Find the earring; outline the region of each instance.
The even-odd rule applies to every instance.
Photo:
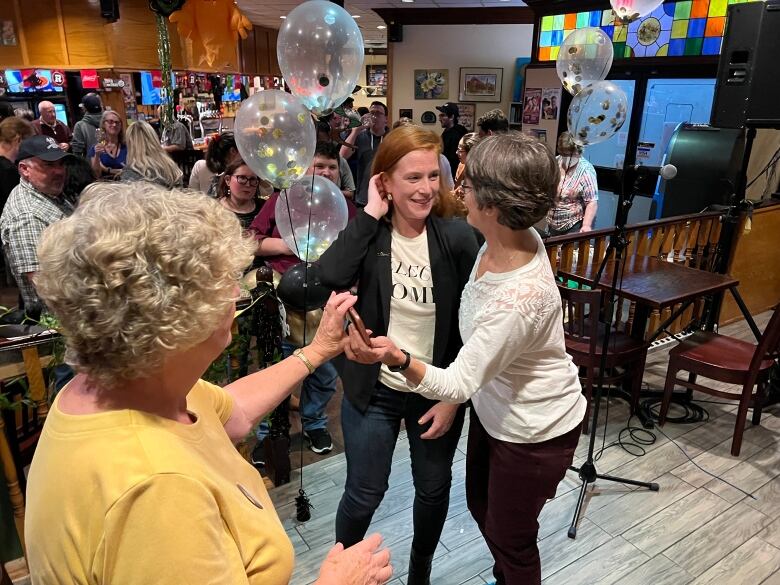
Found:
[[[386,197],[388,201],[392,201],[393,199],[392,195],[391,193],[387,193]]]

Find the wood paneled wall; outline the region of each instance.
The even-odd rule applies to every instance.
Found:
[[[253,74],[264,74],[281,76],[276,53],[276,47],[278,34],[278,30],[255,26],[246,39],[240,40],[239,47],[241,72]]]
[[[155,15],[148,9],[148,0],[121,0],[120,5],[120,20],[110,24],[101,17],[99,0],[0,0],[0,20],[14,20],[17,38],[17,46],[0,46],[0,68],[127,69],[159,69]],[[169,23],[169,30],[173,68],[209,72],[263,74],[280,75],[276,54],[276,30],[257,27],[223,61],[210,68],[195,61],[192,56],[191,41],[180,38],[175,25]]]

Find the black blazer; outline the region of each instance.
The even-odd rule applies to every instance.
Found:
[[[378,221],[361,209],[320,259],[322,284],[337,290],[346,290],[358,282],[358,300],[356,307],[366,326],[379,336],[386,336],[389,322],[391,287],[391,224],[384,220]],[[434,286],[435,310],[435,327],[432,365],[445,368],[454,360],[462,345],[458,324],[458,313],[461,293],[470,275],[479,248],[474,229],[461,219],[446,219],[430,216],[426,221],[429,255]],[[347,360],[342,375],[345,394],[353,404],[363,412],[368,407],[380,370],[380,364],[364,365]]]

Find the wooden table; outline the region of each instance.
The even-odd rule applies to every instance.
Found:
[[[757,339],[761,334],[743,302],[737,289],[739,281],[729,276],[695,269],[645,256],[632,256],[626,259],[624,273],[618,274],[617,295],[637,303],[631,333],[636,339],[646,339],[645,330],[650,312],[675,305],[682,304],[648,339],[650,343],[696,299],[713,294],[721,294],[727,290],[731,292]],[[568,271],[559,269],[559,274],[574,281],[594,287],[598,266],[590,266],[581,274],[575,267]],[[611,290],[616,260],[608,261],[597,286]]]

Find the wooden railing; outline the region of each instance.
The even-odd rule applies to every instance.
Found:
[[[721,232],[721,213],[709,212],[675,217],[639,223],[626,227],[628,245],[626,255],[652,256],[693,268],[710,271],[714,268],[715,253]],[[553,237],[546,240],[545,245],[554,273],[575,269],[582,274],[590,267],[595,272],[605,255],[610,237],[614,232],[613,227],[584,233]],[[632,326],[635,305],[619,298],[616,314],[617,327],[629,332]],[[703,301],[699,300],[681,314],[669,328],[670,332],[678,332],[694,319],[701,316],[703,309]],[[675,307],[667,307],[660,311],[654,310],[651,314],[645,335],[649,335],[671,314]]]

